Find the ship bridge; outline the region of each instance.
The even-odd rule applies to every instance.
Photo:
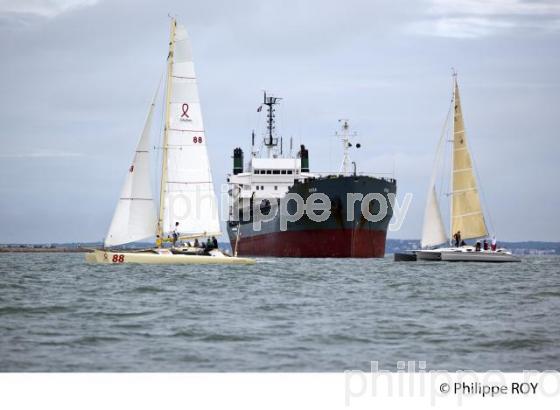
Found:
[[[238,199],[246,198],[261,199],[279,198],[283,197],[296,180],[301,180],[313,175],[301,172],[301,158],[252,158],[249,164],[249,171],[229,176],[229,183],[237,188]]]

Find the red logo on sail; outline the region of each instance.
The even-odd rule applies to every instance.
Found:
[[[189,106],[187,103],[183,103],[182,106],[182,113],[180,119],[183,120],[190,120],[190,118],[188,114]]]

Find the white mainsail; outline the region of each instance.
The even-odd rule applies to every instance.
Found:
[[[207,141],[204,128],[189,38],[186,29],[174,20],[172,24],[167,83],[166,112],[166,128],[164,138],[164,158],[160,205],[160,221],[159,234],[170,233],[175,228],[175,223],[179,221],[179,230],[182,236],[216,235],[220,233],[216,195],[214,189],[207,149]]]
[[[454,125],[453,148],[452,200],[451,213],[451,234],[461,231],[461,238],[466,239],[477,238],[487,236],[488,232],[481,205],[475,176],[473,170],[471,156],[468,149],[457,80],[454,78]]]
[[[150,181],[150,132],[154,108],[159,88],[158,86],[148,113],[143,131],[137,146],[132,163],[128,170],[118,203],[107,235],[104,243],[106,247],[115,246],[148,238],[155,235],[157,218]]]

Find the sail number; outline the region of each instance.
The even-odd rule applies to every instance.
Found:
[[[114,254],[112,257],[112,262],[115,263],[123,263],[125,259],[125,255],[123,254]]]
[[[200,136],[194,136],[193,139],[193,143],[201,143],[203,142],[203,138]]]

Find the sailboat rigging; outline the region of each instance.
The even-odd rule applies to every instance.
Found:
[[[421,243],[421,250],[414,250],[412,259],[431,260],[497,262],[514,262],[520,260],[505,249],[482,249],[479,244],[475,247],[460,243],[447,247],[440,247],[449,242],[454,236],[462,240],[477,239],[489,237],[489,233],[481,203],[478,186],[473,167],[473,163],[467,140],[457,78],[457,74],[453,72],[453,93],[452,106],[445,123],[436,152],[436,158],[430,181],[424,215]],[[444,151],[444,146],[446,142],[446,131],[451,111],[453,112],[453,129],[450,189],[449,235],[446,234],[435,185],[438,161]],[[405,260],[411,259],[405,255],[396,257]]]
[[[186,29],[173,18],[171,22],[165,91],[164,114],[165,122],[163,136],[159,205],[157,214],[150,184],[150,170],[149,139],[152,118],[159,87],[152,101],[143,130],[106,238],[104,242],[105,248],[116,246],[152,237],[156,238],[156,248],[133,252],[129,251],[96,250],[85,257],[89,262],[120,263],[126,262],[143,263],[188,264],[244,264],[255,263],[252,259],[233,257],[226,254],[210,243],[205,247],[194,247],[187,243],[176,243],[188,239],[221,235],[216,197],[207,149],[207,141],[203,123],[197,84],[189,38]],[[172,248],[163,248],[162,243],[170,240],[171,232],[175,235]]]

